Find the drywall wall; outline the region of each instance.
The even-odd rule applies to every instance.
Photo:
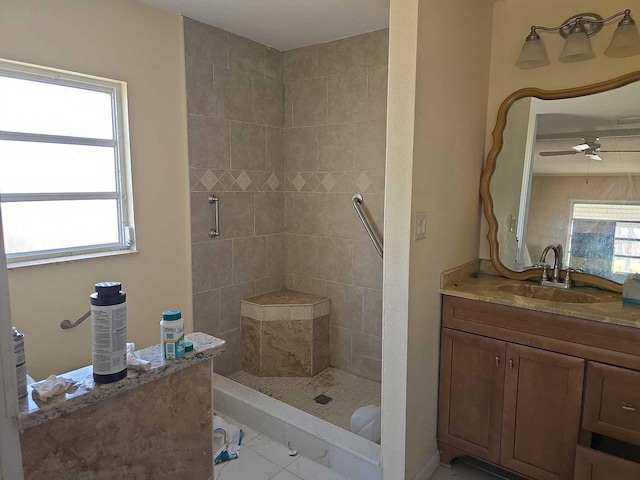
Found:
[[[186,150],[186,123],[182,23],[181,18],[130,0],[61,0],[54,2],[43,0],[3,0],[0,18],[0,58],[125,81],[128,88],[130,135],[137,247],[140,253],[17,269],[9,272],[13,322],[25,335],[28,372],[36,379],[85,365],[91,362],[91,329],[89,321],[72,330],[62,331],[59,326],[62,319],[74,320],[89,309],[89,296],[95,282],[106,280],[120,280],[128,296],[128,340],[135,342],[137,347],[146,347],[159,341],[158,324],[162,310],[170,308],[183,309],[187,329],[191,330],[191,270],[189,236],[188,169]]]
[[[436,447],[436,438],[440,319],[439,277],[441,271],[477,258],[479,207],[478,186],[483,157],[491,40],[492,2],[488,0],[478,2],[422,0],[418,3],[391,1],[388,135],[385,218],[385,237],[383,344],[383,405],[392,407],[383,409],[383,465],[385,478],[426,478]],[[427,238],[418,242],[411,242],[411,219],[416,211],[427,212]],[[448,44],[442,49],[444,38]],[[406,151],[413,144],[413,152]]]
[[[587,61],[565,64],[557,61],[565,41],[558,33],[541,33],[551,64],[547,66],[533,69],[519,69],[514,65],[519,55],[522,44],[532,25],[556,26],[572,15],[585,12],[595,12],[605,17],[629,8],[638,22],[640,11],[640,0],[567,0],[560,2],[553,0],[540,0],[533,2],[522,0],[509,0],[496,3],[494,7],[491,61],[491,71],[485,152],[491,148],[491,132],[494,127],[498,109],[504,98],[514,91],[526,87],[537,87],[545,89],[556,89],[577,87],[609,79],[640,69],[640,56],[614,59],[606,57],[603,53],[611,39],[617,25],[617,21],[609,22],[591,41],[596,58]],[[480,258],[489,258],[489,247],[486,239],[487,225],[482,214],[482,225],[479,254]]]
[[[390,0],[389,56],[387,138],[385,181],[384,230],[387,234],[384,239],[383,279],[382,364],[382,424],[381,457],[384,479],[405,479],[405,463],[407,411],[407,353],[410,243],[412,178],[414,133],[418,12],[419,0]]]

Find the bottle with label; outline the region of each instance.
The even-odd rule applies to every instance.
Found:
[[[181,310],[167,310],[162,313],[162,319],[160,323],[161,335],[161,342],[164,359],[177,359],[182,357],[185,353],[184,338],[184,322],[181,316]]]
[[[96,383],[112,383],[127,377],[126,349],[127,333],[126,302],[126,294],[121,291],[121,282],[102,282],[95,285],[95,293],[91,294],[91,310],[93,343],[92,348],[93,370],[93,377]]]
[[[14,344],[14,351],[17,379],[18,398],[23,398],[27,396],[27,386],[26,361],[24,343],[24,334],[20,333],[15,327],[12,327]]]

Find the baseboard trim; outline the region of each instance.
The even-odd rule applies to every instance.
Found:
[[[412,480],[428,480],[434,475],[438,468],[440,464],[440,453],[437,449],[423,466],[418,473],[414,476]]]

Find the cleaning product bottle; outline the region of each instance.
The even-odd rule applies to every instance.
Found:
[[[12,327],[14,346],[15,361],[17,378],[17,382],[18,398],[23,398],[27,396],[27,385],[26,362],[24,343],[24,334],[20,333],[15,327]]]
[[[121,291],[121,282],[103,282],[95,284],[95,293],[90,295],[93,339],[92,353],[93,365],[93,377],[96,383],[112,383],[127,377],[126,349],[127,335],[126,294]]]
[[[182,357],[185,353],[184,338],[184,322],[182,318],[180,310],[167,310],[162,313],[162,319],[160,323],[161,335],[161,341],[163,353],[163,358],[168,359],[177,359]]]

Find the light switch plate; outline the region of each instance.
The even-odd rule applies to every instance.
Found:
[[[416,212],[415,214],[414,227],[415,231],[414,232],[414,241],[424,240],[426,237],[427,212]]]

